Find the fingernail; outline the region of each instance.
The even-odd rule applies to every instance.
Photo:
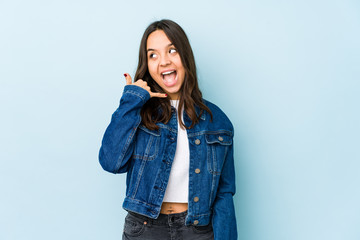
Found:
[[[169,95],[165,94],[166,97]]]
[[[124,76],[127,77],[127,74],[125,72]]]

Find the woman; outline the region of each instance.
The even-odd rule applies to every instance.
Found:
[[[125,221],[123,239],[182,239],[186,240],[197,239],[233,240],[237,238],[236,222],[233,201],[235,190],[235,178],[233,154],[233,126],[224,113],[215,105],[203,99],[198,86],[194,56],[186,34],[180,26],[171,20],[162,20],[151,23],[145,31],[140,44],[139,61],[134,82],[129,74],[125,74],[126,84],[118,109],[113,113],[111,121],[105,132],[99,155],[100,163],[104,170],[114,173],[127,173],[126,192],[123,208],[128,211]]]

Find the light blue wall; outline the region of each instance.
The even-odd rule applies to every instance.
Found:
[[[83,0],[31,1],[0,1],[0,134],[0,240],[120,239],[125,213],[121,206],[124,195],[125,175],[114,175],[104,172],[98,163],[97,155],[103,133],[119,101],[125,82],[122,73],[135,71],[140,38],[147,25],[152,21],[167,18],[177,21],[187,32],[194,50],[199,71],[200,85],[205,97],[220,106],[228,115],[235,126],[235,149],[237,180],[236,210],[240,240],[360,240],[360,111],[360,2],[353,0],[277,1],[273,0],[211,1],[87,1]]]

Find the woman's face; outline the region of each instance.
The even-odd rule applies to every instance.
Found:
[[[182,64],[180,56],[175,47],[168,38],[165,33],[161,30],[156,30],[149,35],[147,41],[147,51],[148,69],[151,76],[164,91],[164,92],[168,94],[173,101],[179,98],[179,92],[182,85],[184,81],[185,75],[185,70]]]

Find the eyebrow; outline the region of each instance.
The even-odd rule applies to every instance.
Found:
[[[147,52],[151,51],[155,51],[155,49],[153,49],[149,48],[148,50],[147,48]],[[168,47],[173,46],[175,44],[171,43],[166,46]]]

